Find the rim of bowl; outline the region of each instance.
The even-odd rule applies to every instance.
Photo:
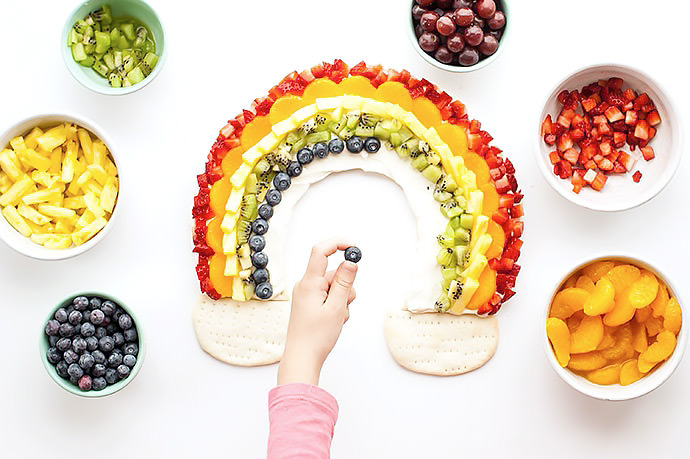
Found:
[[[559,186],[560,179],[554,175],[552,170],[547,167],[542,154],[543,137],[541,135],[541,127],[546,107],[551,99],[557,96],[559,89],[563,88],[566,82],[577,75],[588,71],[592,71],[602,67],[613,67],[624,73],[632,74],[644,82],[662,98],[670,119],[675,120],[675,128],[672,134],[671,140],[676,143],[672,151],[681,152],[683,143],[683,130],[679,127],[684,125],[671,97],[668,97],[665,87],[647,73],[635,67],[625,64],[613,62],[602,62],[579,67],[570,72],[549,90],[539,110],[538,121],[533,150],[540,170],[549,186],[565,199],[581,207],[595,211],[604,212],[620,212],[638,207],[650,201],[665,189],[676,174],[681,162],[681,154],[677,153],[655,187],[640,199],[624,206],[593,205],[588,201],[578,199],[578,195]]]
[[[491,63],[496,60],[506,46],[510,37],[512,28],[511,23],[512,17],[510,13],[509,0],[500,0],[506,19],[506,24],[497,51],[492,55],[482,60],[471,66],[465,67],[461,66],[457,66],[441,63],[428,54],[420,47],[416,36],[414,23],[410,12],[412,7],[417,1],[411,0],[408,9],[408,37],[413,47],[422,58],[428,63],[440,69],[453,73],[469,73],[483,68],[487,66]]]
[[[139,83],[128,87],[115,88],[103,85],[103,86],[88,83],[77,71],[80,66],[72,57],[71,50],[67,44],[67,36],[74,23],[77,16],[77,12],[88,4],[93,4],[93,8],[106,4],[111,4],[116,3],[121,0],[87,0],[86,2],[80,3],[72,10],[68,17],[61,34],[61,52],[65,66],[76,81],[86,88],[98,94],[120,96],[134,93],[142,89],[150,83],[157,77],[166,61],[167,55],[167,47],[165,41],[166,34],[163,22],[155,9],[148,3],[143,0],[127,0],[127,3],[138,3],[149,9],[158,23],[160,27],[163,40],[163,49],[159,56],[159,61],[151,74]],[[150,28],[150,24],[145,25]]]
[[[23,135],[26,130],[36,126],[44,126],[68,122],[73,123],[86,129],[102,141],[108,149],[118,171],[118,195],[115,207],[105,227],[84,244],[66,249],[49,249],[35,243],[21,234],[7,222],[3,215],[0,219],[0,239],[11,248],[22,255],[39,260],[51,261],[68,259],[79,255],[89,250],[99,243],[109,232],[116,217],[120,213],[118,209],[121,205],[122,175],[120,165],[114,149],[112,140],[99,125],[80,115],[65,113],[46,113],[27,117],[13,124],[0,135],[0,139],[7,138],[7,142],[18,135]],[[7,143],[3,142],[1,148],[5,147]]]
[[[88,398],[96,398],[105,397],[117,393],[131,383],[139,372],[143,363],[146,352],[146,343],[145,336],[141,322],[134,312],[123,302],[111,295],[93,291],[81,292],[67,297],[55,306],[45,320],[40,333],[39,348],[42,363],[48,374],[55,383],[66,391],[76,395]],[[112,301],[124,309],[132,318],[137,330],[139,351],[137,356],[137,360],[128,377],[109,386],[100,391],[82,391],[68,380],[66,380],[59,376],[55,368],[47,359],[46,351],[49,347],[47,335],[45,333],[45,326],[47,322],[53,318],[56,311],[61,307],[68,305],[76,296],[95,296]]]
[[[676,348],[668,359],[652,373],[627,386],[613,385],[607,386],[595,384],[561,366],[556,359],[546,332],[546,322],[548,318],[552,300],[563,284],[572,274],[586,266],[597,261],[618,260],[625,261],[648,270],[661,279],[677,299],[685,317],[685,310],[679,291],[665,273],[659,269],[657,264],[641,260],[635,256],[628,253],[618,253],[611,255],[601,255],[584,259],[562,276],[546,301],[542,325],[542,338],[547,359],[553,369],[564,382],[577,391],[592,398],[610,401],[622,401],[635,399],[648,394],[662,386],[674,373],[682,360],[687,344],[688,334],[683,320],[678,336]]]

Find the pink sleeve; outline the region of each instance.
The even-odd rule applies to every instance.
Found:
[[[321,388],[307,384],[294,383],[278,386],[271,390],[269,394],[269,415],[270,431],[268,445],[268,459],[287,459],[291,458],[310,459],[330,459],[330,448],[338,413],[338,406],[334,397]]]

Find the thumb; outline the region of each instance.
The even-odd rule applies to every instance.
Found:
[[[340,265],[336,271],[328,293],[328,297],[325,303],[327,307],[342,308],[346,307],[353,285],[357,271],[357,266],[354,262],[346,261]]]

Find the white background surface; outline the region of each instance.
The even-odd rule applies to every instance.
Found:
[[[411,213],[394,183],[353,172],[332,177],[312,190],[298,206],[291,229],[295,276],[304,268],[310,245],[337,232],[357,241],[364,252],[351,319],[323,371],[321,385],[337,397],[341,408],[333,446],[333,458],[569,457],[680,456],[687,432],[689,366],[686,361],[664,387],[640,400],[618,403],[591,400],[570,389],[548,366],[541,344],[545,299],[560,275],[586,256],[626,251],[667,270],[688,302],[687,282],[687,159],[669,187],[647,205],[621,214],[598,214],[572,206],[547,186],[532,158],[538,113],[551,86],[572,70],[594,62],[615,61],[639,66],[660,80],[683,113],[690,100],[685,75],[686,7],[680,1],[663,7],[643,1],[513,2],[513,38],[498,61],[473,75],[450,75],[432,68],[419,57],[406,40],[407,1],[394,0],[224,2],[205,0],[190,2],[150,0],[167,27],[168,62],[157,80],[140,92],[120,98],[95,95],[75,82],[64,67],[59,50],[60,29],[76,1],[3,1],[0,10],[1,105],[0,126],[5,127],[26,115],[55,110],[87,116],[111,134],[126,182],[120,198],[121,216],[106,239],[92,251],[70,262],[43,262],[26,259],[0,244],[0,457],[71,457],[92,454],[102,457],[264,457],[267,437],[267,392],[275,383],[276,366],[243,370],[224,365],[204,354],[196,343],[190,315],[198,292],[190,239],[192,197],[206,154],[223,123],[291,71],[340,56],[352,66],[363,59],[430,79],[464,103],[516,165],[518,178],[526,196],[526,232],[518,294],[500,313],[501,338],[497,355],[484,368],[464,376],[444,379],[414,374],[397,367],[386,350],[382,329],[383,310],[402,302],[396,281],[408,266],[415,237]],[[119,296],[138,312],[148,335],[148,354],[140,375],[122,393],[100,400],[81,399],[66,393],[51,381],[40,364],[37,345],[45,314],[64,297],[82,290],[100,290]]]

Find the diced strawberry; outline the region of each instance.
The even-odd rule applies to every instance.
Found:
[[[573,165],[574,165],[578,162],[579,155],[578,151],[573,148],[570,148],[564,152],[562,157]]]
[[[607,83],[608,88],[617,90],[621,90],[622,88],[623,83],[623,79],[622,79],[618,77],[613,77],[609,79]]]
[[[517,192],[518,186],[517,180],[514,175],[510,174],[506,174],[506,176],[508,179],[510,186],[510,190],[513,192]]]
[[[591,159],[589,160],[582,165],[587,169],[596,169],[597,167],[597,165],[593,159]]]
[[[572,166],[568,161],[562,160],[559,164],[559,169],[560,173],[559,175],[561,179],[566,179],[571,177],[572,175]]]
[[[584,180],[585,171],[581,169],[574,171],[571,181],[573,185],[583,185],[586,183]]]
[[[612,152],[612,148],[611,144],[609,140],[603,140],[599,145],[599,149],[602,155],[606,156]]]
[[[557,120],[557,123],[567,129],[569,128],[571,123],[570,119],[569,119],[563,115],[560,115]]]
[[[633,101],[637,98],[637,94],[636,93],[632,88],[629,88],[624,91],[623,95],[624,99],[628,102],[632,102]]]
[[[650,126],[656,126],[661,123],[661,119],[659,114],[657,110],[652,110],[654,111],[649,112],[647,116],[647,121]]]
[[[500,209],[494,213],[492,217],[493,220],[500,225],[502,225],[506,223],[509,219],[509,215],[507,210],[505,209]]]
[[[651,141],[655,136],[657,132],[657,130],[653,127],[649,127],[648,141]]]
[[[493,180],[496,181],[498,180],[505,175],[505,173],[504,169],[499,167],[499,168],[490,169],[490,175]]]
[[[643,93],[637,97],[634,102],[634,109],[638,111],[642,109],[642,107],[650,102],[649,95],[648,97],[647,93]]]
[[[595,179],[591,181],[590,186],[597,191],[601,191],[603,188],[607,180],[607,176],[599,172],[598,174],[597,172]]]
[[[632,111],[633,111],[633,102],[628,102],[620,108],[623,112]]]
[[[630,125],[635,125],[638,119],[638,115],[636,111],[632,110],[630,110],[626,112],[625,119],[625,124]]]
[[[642,112],[647,114],[655,110],[656,109],[654,104],[650,102],[650,103],[643,105],[641,109]]]
[[[591,110],[591,114],[596,115],[601,115],[608,109],[609,105],[609,104],[605,102],[601,102],[595,108]]]
[[[587,160],[591,159],[591,158],[597,154],[598,154],[598,146],[595,142],[591,144],[587,145],[582,148],[582,153],[586,156]]]
[[[626,173],[626,169],[625,168],[621,163],[617,161],[614,165],[613,173],[618,174],[622,174]]]
[[[605,122],[598,125],[598,131],[601,136],[611,135],[613,131],[612,130],[610,125],[606,122]]]
[[[605,158],[598,164],[600,169],[604,171],[609,171],[613,170],[614,166],[613,162],[608,159],[609,158]]]
[[[514,191],[513,197],[514,195],[514,202],[515,204],[519,204],[522,200],[524,197],[524,195],[519,191],[515,192]]]
[[[558,102],[562,105],[566,105],[565,104],[569,95],[569,91],[568,90],[564,90],[560,92],[557,97]]]
[[[623,152],[621,152],[619,156],[618,160],[625,168],[628,171],[632,170],[632,168],[635,162],[635,160],[632,156],[627,153]]]
[[[556,135],[554,134],[548,134],[544,136],[544,140],[546,144],[550,146],[555,144],[556,142]]]
[[[585,133],[582,129],[578,128],[577,128],[570,131],[570,135],[571,137],[575,142],[579,142],[581,140],[585,138]]]
[[[618,150],[613,150],[610,154],[605,157],[612,162],[618,161],[617,160],[621,152],[617,151]]]
[[[646,120],[639,120],[635,126],[634,137],[643,140],[647,140],[649,137],[649,126]]]
[[[617,107],[613,106],[608,108],[605,112],[605,116],[608,118],[609,122],[613,123],[617,121],[625,119],[623,114]]]
[[[557,146],[558,150],[562,152],[572,147],[573,146],[573,142],[569,134],[565,133],[559,137],[557,142]]]
[[[582,105],[585,112],[589,112],[596,107],[597,103],[595,99],[594,99],[590,97],[583,100],[582,101]]]
[[[492,154],[485,157],[485,160],[489,168],[497,168],[503,165],[503,160],[500,156]]]
[[[510,208],[514,205],[515,201],[515,196],[513,195],[508,194],[504,194],[499,196],[499,208]]]
[[[571,121],[575,118],[576,114],[575,110],[574,109],[566,108],[562,110],[560,115],[565,117],[566,118],[570,121]]]
[[[632,177],[634,182],[637,183],[639,183],[641,179],[642,175],[643,174],[639,171],[636,171],[633,175]]]
[[[614,132],[613,135],[613,143],[616,148],[620,148],[624,146],[626,141],[626,134],[623,132]]]
[[[641,151],[645,160],[649,161],[655,157],[655,153],[652,147],[650,146],[646,146],[641,148]]]
[[[607,117],[606,119],[605,115],[597,115],[592,118],[592,123],[595,125],[599,125],[605,123],[607,123]]]
[[[520,203],[519,205],[515,205],[510,208],[509,212],[512,218],[516,219],[520,218],[524,216],[524,211],[523,207]]]
[[[504,194],[510,191],[511,187],[510,183],[506,175],[500,178],[500,179],[495,182],[496,190],[499,194]]]
[[[559,155],[558,151],[553,151],[549,154],[549,158],[552,164],[554,164],[558,163],[561,159],[560,155]]]

